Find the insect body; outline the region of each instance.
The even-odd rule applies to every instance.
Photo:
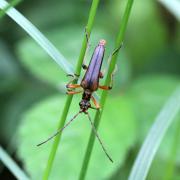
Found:
[[[106,90],[112,89],[111,88],[111,86],[100,86],[99,83],[99,78],[103,78],[103,73],[102,75],[101,68],[105,50],[105,46],[106,42],[105,40],[100,40],[98,45],[95,49],[89,65],[87,68],[87,66],[83,64],[83,69],[87,70],[86,71],[86,72],[80,84],[81,85],[75,84],[67,84],[67,88],[71,88],[70,91],[67,91],[67,94],[75,94],[80,93],[83,91],[72,91],[71,89],[73,88],[77,88],[82,87],[84,91],[83,92],[82,98],[81,102],[79,103],[81,111],[85,113],[86,111],[87,113],[88,108],[92,108],[90,102],[90,98],[94,102],[96,109],[99,109],[100,107],[98,103],[95,99],[93,95],[92,95],[94,91],[95,91],[99,88]]]
[[[84,90],[84,91],[81,102],[79,104],[82,111],[82,112],[86,112],[88,108],[92,107],[91,106],[89,102],[92,97],[92,93],[98,89],[99,83],[99,77],[101,77],[101,72],[100,72],[103,59],[104,55],[105,47],[104,47],[106,42],[103,40],[102,39],[99,43],[99,44],[95,49],[93,55],[91,59],[90,65],[88,67],[83,79],[82,80],[80,85]]]
[[[100,40],[98,45],[95,49],[90,62],[89,66],[86,66],[84,63],[82,67],[86,70],[85,74],[80,84],[71,84],[72,80],[71,82],[67,84],[67,94],[75,94],[82,93],[83,91],[82,98],[82,99],[79,104],[80,108],[80,110],[63,128],[59,130],[45,141],[37,145],[39,146],[45,143],[54,137],[68,126],[80,113],[83,113],[87,115],[90,122],[93,130],[101,145],[105,153],[111,162],[113,162],[111,158],[108,154],[96,130],[89,114],[88,111],[89,108],[95,109],[99,110],[100,106],[92,94],[99,88],[104,90],[108,90],[112,88],[111,86],[100,86],[99,83],[99,79],[104,77],[101,71],[101,70],[105,49],[106,40]],[[96,107],[92,107],[90,102],[91,98],[93,102],[95,106]],[[76,88],[81,88],[84,90],[79,91],[75,91]]]

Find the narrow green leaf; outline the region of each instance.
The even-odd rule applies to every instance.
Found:
[[[29,180],[29,179],[26,174],[22,171],[13,159],[8,155],[4,149],[0,146],[0,159],[4,164],[12,173],[17,179],[22,180]]]
[[[11,18],[28,33],[41,47],[45,50],[60,67],[68,74],[74,74],[74,71],[72,66],[59,51],[41,32],[29,21],[19,12],[16,9],[12,7],[5,12]],[[3,9],[11,5],[4,0],[0,0],[0,9]]]
[[[168,0],[157,0],[164,6],[176,17],[179,22],[180,20],[180,1],[176,0],[170,0],[172,1]]]
[[[145,180],[154,157],[166,132],[170,126],[172,124],[175,117],[179,111],[180,109],[180,87],[178,87],[169,99],[160,112],[157,117],[149,132],[147,137],[144,142],[137,158],[136,159],[129,177],[129,180]]]
[[[175,126],[177,126],[174,134],[174,137],[172,145],[170,152],[171,152],[170,154],[170,158],[167,163],[167,167],[166,167],[163,180],[169,180],[174,179],[175,174],[176,164],[177,162],[176,161],[178,157],[177,157],[179,153],[178,154],[178,150],[180,135],[180,124],[178,120],[178,124]]]
[[[56,136],[51,150],[46,168],[44,173],[43,180],[47,180],[49,177],[53,164],[57,150],[59,143],[61,139],[61,133]],[[99,2],[99,0],[93,0],[92,3],[89,15],[88,22],[86,27],[87,29],[87,33],[90,35],[93,25],[97,9]],[[58,124],[58,125],[57,129],[61,129],[64,125],[67,117],[72,100],[72,99],[73,96],[68,95],[65,104],[62,114],[62,115]],[[75,74],[79,75],[81,71],[82,67],[83,59],[86,51],[87,43],[86,34],[84,34],[84,38],[83,40],[81,49],[79,58],[77,64],[75,72]],[[73,83],[77,83],[77,80],[74,80]]]
[[[1,18],[6,14],[6,10],[7,12],[10,8],[15,6],[21,2],[21,0],[14,0],[11,2],[5,7],[0,11],[0,18]]]
[[[98,142],[95,143],[95,150],[93,153],[92,160],[88,172],[87,180],[100,179],[108,179],[113,173],[117,171],[120,165],[123,165],[125,158],[129,151],[128,150],[133,146],[136,141],[137,135],[136,119],[134,114],[133,105],[133,101],[128,97],[130,96],[125,94],[122,96],[111,96],[107,99],[107,103],[112,105],[110,107],[106,106],[103,115],[102,129],[99,129],[100,136],[106,141],[105,143],[111,147],[110,150],[111,154],[116,160],[112,165],[104,156]],[[50,97],[35,104],[22,115],[22,122],[19,127],[17,133],[17,142],[16,146],[18,147],[17,156],[23,161],[25,169],[33,180],[37,180],[42,179],[42,175],[48,158],[47,154],[50,150],[53,142],[49,142],[41,147],[36,147],[35,145],[40,142],[46,137],[50,136],[56,128],[58,121],[58,116],[62,113],[60,109],[64,104],[67,97],[59,95],[57,96]],[[52,171],[50,174],[49,179],[56,180],[63,179],[61,180],[73,179],[77,180],[80,166],[82,162],[82,154],[84,153],[91,128],[87,118],[84,114],[80,114],[77,118],[71,125],[64,130],[60,147],[58,148]],[[82,95],[76,95],[73,99],[68,117],[69,120],[79,109],[77,105]],[[92,116],[94,112],[90,110],[89,112]],[[118,111],[113,107],[119,107]],[[126,121],[120,121],[121,117]],[[109,130],[113,128],[113,132]],[[119,139],[123,139],[123,141],[119,141]]]
[[[128,0],[127,3],[125,11],[121,22],[118,34],[116,40],[115,45],[115,49],[120,47],[122,43],[127,25],[133,2],[133,0]],[[94,146],[95,136],[94,132],[92,130],[90,135],[84,158],[80,173],[79,178],[79,180],[84,180],[86,175],[88,166],[92,152],[93,146]],[[94,126],[95,124],[96,130],[98,128],[105,103],[106,99],[107,99],[108,91],[103,91],[102,94],[100,101],[100,106],[101,104],[102,111],[96,113],[94,121]],[[111,60],[107,75],[105,82],[106,85],[109,85],[111,80],[111,75],[113,72],[116,64],[118,53],[116,53],[111,59]]]

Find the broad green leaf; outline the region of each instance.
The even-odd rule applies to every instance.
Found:
[[[49,55],[66,73],[74,73],[73,68],[72,66],[57,49],[39,30],[29,21],[19,12],[14,8],[12,6],[7,12],[6,10],[6,14],[11,18],[23,29],[42,47]],[[3,9],[10,5],[8,3],[4,0],[0,0],[0,9]]]
[[[123,162],[129,148],[134,144],[136,137],[135,119],[131,107],[131,100],[125,96],[122,97],[118,96],[116,97],[110,97],[107,102],[104,111],[101,124],[98,132],[106,147],[113,158],[114,164],[110,163],[101,148],[98,142],[96,141],[87,177],[87,179],[101,179],[108,178]],[[47,160],[52,143],[52,141],[41,147],[36,147],[37,144],[56,131],[56,125],[61,114],[65,98],[58,96],[56,96],[41,102],[25,113],[21,120],[23,120],[18,132],[18,148],[19,146],[18,155],[22,160],[24,162],[25,168],[32,178],[33,179],[42,179],[42,173],[46,165]],[[87,118],[84,114],[81,114],[63,133],[61,146],[59,147],[53,168],[50,179],[56,180],[60,177],[63,179],[77,179],[81,166],[91,127]],[[79,98],[74,99],[68,118],[68,121],[79,109],[78,103],[80,99],[80,95]],[[93,110],[89,110],[92,117],[93,115]]]
[[[173,121],[177,115],[180,109],[180,86],[177,86],[176,88],[161,109],[161,111],[159,112],[146,137],[136,159],[128,179],[131,180],[145,180],[149,171],[151,165],[157,151],[164,137],[166,132],[169,128]]]
[[[20,59],[25,66],[30,69],[31,72],[35,75],[41,79],[50,83],[54,85],[59,85],[60,83],[67,82],[69,78],[66,78],[66,75],[44,52],[32,39],[27,38],[27,39],[22,40],[19,44],[18,49]],[[75,66],[78,56],[79,51],[81,46],[81,39],[83,36],[83,30],[76,26],[70,27],[53,30],[51,32],[47,32],[46,35],[55,45],[67,58],[71,63]]]
[[[39,82],[29,83],[31,82],[27,82],[18,87],[18,91],[14,91],[12,95],[12,93],[10,93],[5,96],[9,96],[9,98],[5,97],[6,101],[3,101],[3,103],[1,103],[1,107],[0,132],[1,138],[3,138],[8,142],[14,137],[14,133],[16,129],[21,122],[21,118],[20,118],[23,112],[30,107],[35,103],[41,99],[45,97],[50,96],[48,95],[56,92],[54,91],[48,87],[43,84],[39,84]],[[13,139],[14,141],[16,138]]]
[[[51,29],[58,26],[62,27],[63,26],[68,23],[69,24],[75,24],[82,25],[86,22],[87,18],[87,11],[89,11],[89,3],[82,3],[82,1],[68,1],[64,0],[60,1],[53,0],[49,1],[44,1],[44,3],[39,2],[41,1],[36,1],[35,5],[31,3],[24,5],[29,6],[27,7],[25,12],[27,17],[38,27],[41,29],[45,28],[46,29]]]
[[[143,142],[144,138],[145,137],[155,118],[158,114],[162,107],[174,90],[178,85],[180,81],[178,78],[172,76],[164,75],[154,75],[152,76],[148,75],[150,76],[145,76],[142,78],[137,79],[133,84],[133,85],[130,91],[129,90],[129,94],[134,100],[134,108],[138,125],[139,138],[140,142]],[[176,123],[174,123],[167,133],[158,152],[158,156],[167,160],[171,157],[170,152],[174,137],[177,124]],[[176,122],[178,123],[180,120],[180,116],[175,117],[177,118]],[[178,152],[180,152],[180,145],[178,148]],[[180,159],[177,159],[179,164],[180,163]]]
[[[178,78],[172,76],[160,75],[151,75],[153,76],[148,75],[150,76],[145,76],[138,79],[134,81],[132,86],[129,92],[129,94],[134,100],[134,109],[136,113],[136,117],[138,121],[138,125],[140,137],[141,141],[144,138],[147,132],[153,121],[163,105],[171,94],[178,84],[180,82]]]
[[[134,70],[137,74],[137,70],[142,71],[145,64],[150,61],[149,59],[151,58],[153,54],[155,54],[163,49],[166,42],[167,29],[164,25],[164,23],[162,23],[160,15],[159,10],[157,7],[157,3],[153,1],[146,1],[140,0],[138,1],[134,1],[134,5],[132,9],[132,12],[131,17],[129,20],[128,26],[128,30],[126,36],[127,37],[125,42],[126,50],[128,51],[131,56],[133,65],[134,65]],[[126,1],[115,1],[115,3],[110,3],[111,8],[111,12],[114,17],[114,18],[110,17],[113,19],[117,19],[115,20],[118,21],[121,14],[123,13],[123,9],[126,3]],[[120,7],[122,10],[119,10]],[[127,47],[126,45],[127,43],[128,45]]]
[[[0,39],[0,92],[3,92],[11,89],[17,85],[18,81],[20,78],[20,72],[16,63],[15,64],[15,59],[14,57],[9,50],[4,42]]]

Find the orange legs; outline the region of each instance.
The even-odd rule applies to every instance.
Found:
[[[65,93],[71,95],[81,93],[83,91],[68,91]]]
[[[78,76],[77,75],[73,75],[69,74],[66,76],[70,76],[73,77],[71,81],[68,82],[66,86],[67,90],[66,94],[73,95],[73,94],[77,94],[82,92],[82,90],[80,91],[74,91],[73,89],[82,87],[78,84],[71,84],[74,80],[78,79]]]
[[[82,87],[78,84],[67,84],[66,86],[67,90],[66,94],[73,95],[73,94],[77,94],[82,92],[82,90],[78,91],[71,90],[73,89]]]
[[[82,87],[78,84],[68,84],[67,83],[66,88],[79,88]]]
[[[100,84],[99,88],[103,90],[108,90],[112,89],[112,86],[101,86]]]
[[[100,109],[100,105],[99,104],[93,95],[92,94],[91,98],[95,106],[95,109]],[[94,108],[93,107],[93,109],[94,109]]]

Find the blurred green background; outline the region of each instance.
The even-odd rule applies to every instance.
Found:
[[[115,162],[113,165],[109,163],[97,142],[96,141],[86,179],[127,179],[129,173],[138,152],[148,131],[165,102],[180,82],[180,25],[175,15],[157,1],[140,1],[134,1],[123,46],[118,57],[118,70],[115,76],[114,88],[109,94],[99,129],[99,133]],[[40,148],[36,148],[37,144],[56,130],[57,124],[62,111],[66,96],[64,87],[68,80],[65,73],[61,69],[23,30],[8,17],[4,16],[0,20],[0,143],[28,174],[33,179],[41,179],[48,157],[52,142],[48,143]],[[35,25],[59,50],[74,66],[79,54],[90,7],[92,1],[84,0],[49,0],[45,1],[39,0],[21,1],[16,8]],[[59,179],[67,180],[77,179],[81,166],[90,131],[90,126],[84,115],[80,115],[75,122],[64,131],[61,146],[58,150],[50,179],[54,180]],[[166,135],[153,163],[148,176],[148,180],[165,179],[169,177],[174,180],[180,179],[180,146],[177,142],[180,137],[180,115]],[[118,30],[117,26],[122,16],[126,1],[112,0],[113,1],[103,0],[100,4],[91,36],[91,46],[88,56],[88,61],[99,39],[103,38],[107,40],[105,60],[105,65],[109,55],[113,50],[114,41]],[[73,101],[68,118],[72,117],[78,110],[81,96],[77,95]],[[15,179],[7,169],[0,162],[0,179]]]

